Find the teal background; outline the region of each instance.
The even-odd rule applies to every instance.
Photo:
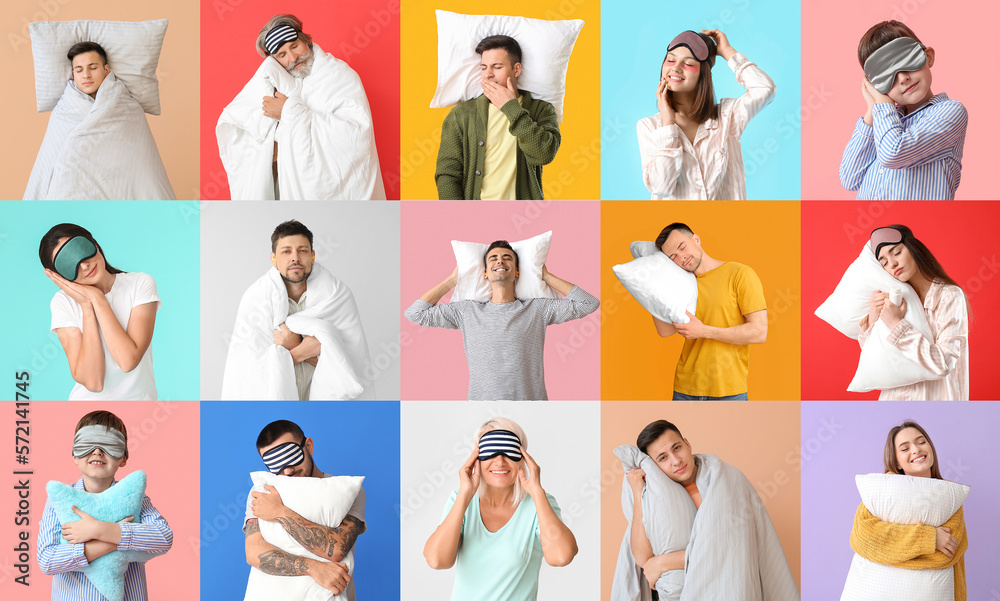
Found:
[[[54,225],[65,222],[74,223],[88,229],[102,248],[109,263],[122,271],[141,271],[153,277],[162,303],[157,313],[152,343],[154,370],[159,400],[198,400],[199,392],[199,211],[197,203],[138,201],[78,201],[44,202],[0,202],[0,264],[4,269],[0,323],[3,342],[0,346],[0,372],[7,375],[0,399],[15,399],[14,374],[25,370],[30,373],[28,394],[32,400],[66,399],[74,385],[65,354],[56,335],[49,330],[51,320],[50,301],[58,289],[44,274],[38,255],[38,246],[42,236]],[[216,249],[221,261],[225,249]]]
[[[752,200],[798,200],[800,196],[800,30],[800,4],[795,0],[745,0],[673,3],[656,0],[623,0],[616,3],[602,3],[601,26],[601,112],[602,118],[601,199],[648,200],[651,195],[643,184],[636,130],[636,121],[656,113],[655,94],[666,46],[676,35],[685,30],[719,29],[727,35],[732,46],[767,73],[777,86],[776,96],[749,124],[741,139],[747,182],[748,198]],[[744,92],[731,70],[719,56],[712,70],[716,99],[738,97]]]

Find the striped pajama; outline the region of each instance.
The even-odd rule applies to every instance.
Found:
[[[961,166],[968,116],[965,108],[960,102],[949,100],[947,94],[942,93],[934,96],[925,104],[905,116],[889,103],[876,103],[872,110],[873,126],[868,126],[860,118],[844,152],[840,169],[841,184],[848,190],[858,191],[857,200],[953,200],[961,179]]]

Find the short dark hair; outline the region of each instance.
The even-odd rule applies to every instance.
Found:
[[[282,436],[289,433],[304,442],[306,438],[301,428],[295,423],[288,420],[277,420],[269,424],[262,429],[257,439],[256,444],[258,451],[263,448],[269,445]]]
[[[692,229],[686,224],[679,222],[674,222],[663,229],[655,240],[655,247],[658,251],[662,250],[662,246],[672,232],[680,230],[679,231],[685,232],[689,235],[693,235]]]
[[[518,43],[514,38],[504,35],[490,35],[480,41],[475,50],[478,55],[482,55],[486,50],[501,49],[505,49],[511,59],[511,66],[521,62],[522,58],[522,54],[521,49]]]
[[[105,65],[108,63],[107,58],[107,53],[101,45],[95,42],[86,41],[74,44],[69,50],[67,54],[67,57],[71,63],[76,56],[88,52],[97,52],[102,59]]]
[[[679,437],[683,439],[683,436],[675,425],[668,421],[661,419],[648,424],[639,434],[636,441],[636,445],[642,453],[647,453],[648,446],[654,442],[667,431],[671,431],[676,432]]]
[[[74,433],[87,426],[95,425],[117,430],[122,434],[125,439],[126,446],[124,458],[128,458],[128,453],[127,446],[128,436],[126,427],[123,421],[116,415],[108,411],[102,410],[97,410],[84,415],[77,423]]]
[[[278,225],[274,230],[271,236],[271,242],[272,252],[276,251],[277,244],[279,239],[284,237],[296,235],[304,235],[309,240],[310,250],[313,246],[313,234],[307,227],[300,222],[293,219],[284,222]]]
[[[514,256],[515,260],[515,268],[519,270],[519,258],[517,253],[506,240],[497,240],[490,244],[483,256],[483,265],[485,270],[487,267],[487,258],[490,252],[491,251],[496,248],[500,248],[509,249]]]
[[[893,20],[881,22],[871,27],[861,38],[858,48],[858,58],[862,68],[867,60],[874,52],[894,39],[908,36],[924,46],[913,31],[903,23]]]

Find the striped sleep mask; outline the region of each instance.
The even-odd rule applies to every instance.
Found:
[[[515,462],[521,461],[522,457],[520,449],[521,445],[521,441],[515,433],[507,430],[498,429],[487,432],[480,437],[478,459],[482,461],[490,459],[498,455],[503,455]]]
[[[294,40],[299,37],[299,31],[288,25],[279,25],[271,30],[265,37],[264,44],[265,49],[269,55],[273,55],[286,43]]]
[[[88,456],[96,449],[100,448],[105,454],[114,459],[119,460],[128,455],[125,436],[116,429],[96,424],[82,427],[75,433],[72,452],[75,458],[82,458]]]
[[[262,458],[269,471],[274,474],[279,474],[286,468],[300,465],[305,459],[304,450],[305,440],[301,443],[290,442],[279,445],[269,450],[262,455]]]

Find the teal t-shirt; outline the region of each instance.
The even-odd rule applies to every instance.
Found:
[[[482,522],[478,495],[475,495],[463,517],[462,536],[456,563],[456,577],[451,601],[534,601],[537,596],[539,571],[543,557],[536,507],[532,498],[528,495],[520,502],[510,520],[496,532],[489,532]],[[457,499],[457,491],[453,491],[442,515],[442,522]],[[561,518],[561,512],[554,497],[545,494],[556,515]]]

